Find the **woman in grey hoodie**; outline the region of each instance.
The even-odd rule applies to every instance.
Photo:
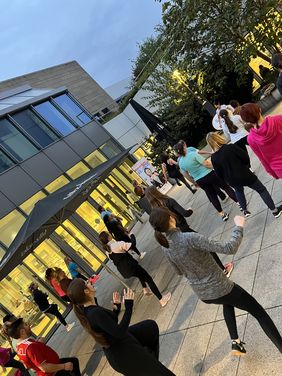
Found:
[[[223,311],[224,317],[232,342],[232,353],[235,355],[243,355],[247,352],[244,347],[244,343],[239,339],[237,328],[234,307],[238,308],[246,311],[256,318],[264,331],[281,353],[282,351],[282,338],[273,322],[262,306],[247,292],[224,275],[212,256],[211,252],[227,254],[235,254],[237,251],[242,240],[243,234],[244,218],[238,215],[234,219],[235,225],[230,240],[224,243],[220,243],[216,241],[210,240],[206,237],[197,233],[190,232],[182,233],[176,226],[176,220],[173,213],[165,208],[156,208],[153,209],[149,220],[155,231],[155,236],[157,240],[162,246],[164,252],[179,275],[185,275],[190,285],[200,300],[208,304],[218,304],[223,305]]]

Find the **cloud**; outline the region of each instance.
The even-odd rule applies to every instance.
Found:
[[[24,2],[20,0],[1,0],[1,9],[2,9],[0,30],[1,56],[1,62],[0,81],[72,60],[77,60],[101,85],[105,87],[130,75],[131,69],[131,60],[135,58],[138,50],[137,43],[143,40],[154,32],[154,28],[161,20],[161,5],[151,0],[125,0],[121,1],[113,0],[84,0],[80,2],[76,0],[50,0],[46,1],[28,0]]]

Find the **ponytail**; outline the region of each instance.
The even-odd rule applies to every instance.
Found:
[[[155,229],[155,238],[160,245],[166,248],[169,248],[169,243],[165,235],[159,231],[156,231]]]
[[[109,347],[109,344],[104,334],[95,332],[91,327],[91,326],[85,315],[84,311],[83,306],[78,305],[74,304],[73,306],[74,312],[83,328],[94,338],[95,342],[101,345],[102,347],[107,348]]]
[[[230,133],[233,134],[237,132],[238,131],[238,127],[234,124],[230,118],[227,110],[221,110],[219,114],[224,120],[227,126]]]

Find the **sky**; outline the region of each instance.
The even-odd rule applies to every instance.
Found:
[[[42,69],[69,61],[75,60],[104,88],[131,75],[132,60],[137,56],[138,50],[137,43],[142,41],[154,33],[154,27],[161,22],[161,4],[153,0],[1,0],[1,15],[0,32],[1,58],[0,81]]]

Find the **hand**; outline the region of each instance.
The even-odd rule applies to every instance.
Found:
[[[113,304],[120,304],[121,302],[121,298],[119,293],[118,292],[114,292],[113,295]]]
[[[73,369],[73,363],[69,362],[65,363],[64,364],[64,370],[68,371],[72,371]]]
[[[235,216],[234,218],[234,222],[236,226],[244,227],[245,222],[245,218],[241,216]]]
[[[129,289],[125,290],[127,289],[124,289],[123,294],[123,301],[128,300],[134,300],[134,294],[133,290]]]

